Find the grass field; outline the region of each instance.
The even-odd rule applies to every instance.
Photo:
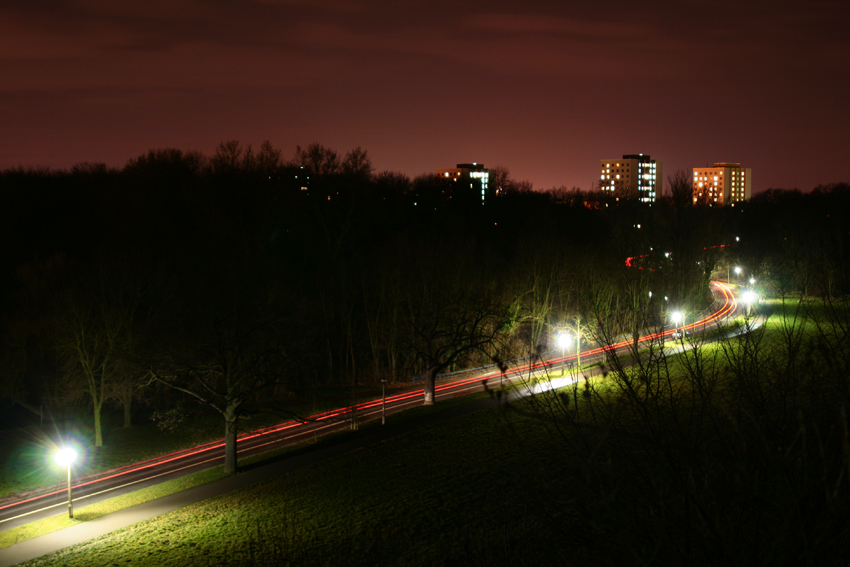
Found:
[[[260,559],[275,564],[287,560],[297,564],[429,565],[444,564],[448,556],[467,564],[489,559],[534,559],[536,565],[552,552],[552,545],[538,546],[547,529],[535,523],[526,512],[545,492],[562,489],[554,459],[549,470],[529,468],[529,454],[557,454],[553,441],[540,423],[528,418],[509,428],[499,410],[486,410],[434,427],[427,428],[319,465],[288,474],[273,481],[206,501],[35,561],[31,565],[187,565],[256,564]],[[491,549],[492,536],[502,532],[504,546],[497,550]]]
[[[20,493],[63,482],[65,473],[51,461],[61,439],[79,440],[78,447],[89,449],[75,468],[74,477],[85,476],[223,438],[224,426],[222,418],[198,406],[194,414],[179,427],[164,432],[151,420],[146,418],[132,428],[124,428],[119,425],[116,415],[106,414],[104,421],[104,447],[97,451],[91,449],[93,436],[86,426],[92,417],[84,412],[75,421],[78,425],[62,424],[54,426],[47,423],[42,427],[29,427],[5,432],[0,442],[0,497]],[[358,402],[381,391],[371,388],[341,388],[328,391],[316,399],[296,401],[291,410],[308,415]],[[249,431],[290,420],[282,415],[259,415],[252,419],[240,422],[240,431]]]
[[[64,512],[56,516],[0,532],[0,548],[4,548],[16,543],[51,533],[74,525],[101,517],[116,511],[140,504],[219,479],[223,477],[223,468],[219,466],[139,490],[101,502],[77,508],[73,511],[75,516],[72,520]]]
[[[0,532],[0,549],[16,543],[44,535],[127,508],[216,480],[224,477],[223,467],[217,466],[172,480],[93,504],[81,506],[78,500],[74,518],[70,519],[64,513]],[[313,439],[271,450],[239,459],[239,467],[257,466],[286,454],[294,454],[320,447],[351,434],[346,429]],[[400,423],[475,400],[486,394],[473,394],[462,398],[456,398],[443,403],[438,408],[421,406],[414,408],[392,418],[393,423]],[[357,431],[366,430],[377,426],[377,419],[361,424]]]
[[[843,565],[850,556],[848,484],[841,471],[850,464],[835,426],[837,396],[820,392],[846,383],[846,374],[835,375],[841,357],[829,362],[808,357],[806,349],[840,334],[841,321],[818,315],[815,304],[804,321],[775,308],[760,337],[700,347],[695,354],[664,356],[651,364],[579,385],[569,396],[551,395],[514,405],[514,411],[486,410],[397,438],[253,487],[206,501],[29,563],[33,565],[476,565],[619,565],[648,560],[660,564],[778,565],[795,564]],[[809,345],[781,356],[799,326]]]

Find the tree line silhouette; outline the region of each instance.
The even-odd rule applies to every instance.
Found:
[[[431,390],[438,373],[511,358],[531,348],[549,348],[552,335],[570,320],[609,327],[616,336],[663,324],[669,306],[699,311],[711,301],[707,283],[725,267],[738,262],[783,294],[844,294],[848,289],[848,184],[824,186],[809,192],[770,190],[737,207],[709,209],[675,197],[686,190],[687,175],[672,176],[668,196],[651,205],[607,200],[600,195],[562,187],[539,192],[499,167],[491,172],[499,194],[486,202],[432,173],[412,178],[394,171],[375,172],[367,152],[358,147],[342,155],[317,143],[298,149],[289,161],[267,141],[257,150],[229,140],[211,155],[175,149],[153,149],[117,169],[87,162],[66,170],[16,168],[0,172],[3,245],[0,260],[0,312],[2,319],[3,399],[36,414],[83,407],[93,417],[96,445],[101,445],[101,411],[121,407],[126,425],[132,424],[134,407],[161,408],[192,398],[222,414],[228,437],[235,436],[237,419],[269,407],[286,408],[290,400],[324,388],[402,382],[421,375]],[[628,269],[623,259],[644,253],[649,270]]]

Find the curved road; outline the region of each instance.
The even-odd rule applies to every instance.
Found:
[[[223,463],[224,442],[221,440],[75,480],[73,486],[75,508],[79,507]],[[364,421],[381,417],[383,399],[379,398],[358,404],[311,416],[307,421],[291,421],[240,435],[238,439],[238,452],[240,457],[305,440],[317,435],[350,427],[353,420]],[[0,499],[0,531],[67,511],[67,484],[61,484],[46,489]],[[503,374],[495,370],[437,384],[437,399],[445,399],[483,390],[490,379],[499,378],[501,382],[514,382],[570,363],[577,358],[577,353],[529,363],[522,363],[512,367]],[[708,316],[687,325],[683,329],[699,332],[718,326],[730,315],[737,311],[737,303],[729,286],[720,282],[711,282],[715,299],[714,308]],[[414,387],[386,396],[386,415],[423,404],[423,389]],[[626,353],[632,344],[632,340],[624,340],[609,346],[589,349],[581,353],[581,364],[597,362],[611,352]],[[649,334],[639,338],[640,342],[658,340],[673,334],[677,328]]]

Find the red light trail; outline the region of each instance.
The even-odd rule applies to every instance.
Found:
[[[224,447],[224,440],[218,440],[187,449],[80,478],[71,488],[77,489],[128,475]],[[319,413],[300,420],[292,420],[237,436],[237,443],[289,430],[310,423],[328,422],[354,415],[358,412],[376,408],[382,405],[383,399],[380,398]],[[645,335],[639,338],[640,343],[671,335],[679,329],[687,330],[715,323],[737,310],[737,303],[727,283],[710,282],[722,297],[723,305],[716,311],[704,318],[687,325]],[[547,359],[514,367],[503,374],[509,378],[525,373],[553,367],[577,358],[579,353]],[[437,393],[479,383],[484,379],[499,374],[496,370],[470,377],[440,384],[436,388]],[[0,506],[0,510],[66,493],[65,485],[26,499],[9,502]],[[627,347],[632,344],[632,340],[624,340],[616,343],[583,351],[580,355],[586,357]],[[402,402],[422,398],[425,389],[417,389],[385,397],[387,403]],[[631,261],[638,257],[631,257],[626,260],[627,265],[632,266]],[[206,462],[223,458],[217,454]],[[160,475],[155,475],[131,483],[141,482]],[[101,492],[112,490],[119,487],[112,487]],[[195,466],[200,463],[194,463],[188,466]],[[176,471],[168,471],[162,475]]]

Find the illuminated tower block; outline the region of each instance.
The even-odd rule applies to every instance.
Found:
[[[483,205],[489,195],[489,169],[484,168],[483,164],[475,163],[469,164],[457,164],[457,168],[447,169],[438,169],[437,174],[441,176],[454,181],[457,185],[457,194],[453,190],[453,194],[466,196],[471,195],[475,195],[476,200],[480,194],[480,201]],[[469,187],[469,193],[466,192],[466,187]]]
[[[738,163],[717,162],[711,167],[693,168],[693,200],[695,204],[706,204],[712,206],[718,206],[731,205],[749,199],[751,195],[751,168],[744,168]]]
[[[663,177],[661,160],[652,160],[649,155],[641,154],[624,155],[621,159],[606,159],[600,161],[600,190],[618,200],[623,199],[632,199],[650,203],[654,202],[661,194],[661,190]]]

